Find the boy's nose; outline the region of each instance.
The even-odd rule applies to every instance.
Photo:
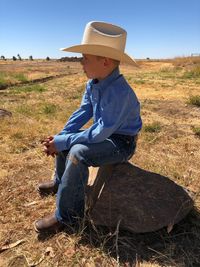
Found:
[[[84,63],[84,60],[82,56],[80,60],[81,65],[85,64]]]

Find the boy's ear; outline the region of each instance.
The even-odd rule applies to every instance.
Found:
[[[104,61],[104,65],[105,67],[110,66],[111,62],[111,59],[110,58],[106,58],[105,56]]]

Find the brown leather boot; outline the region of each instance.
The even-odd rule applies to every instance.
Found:
[[[38,186],[38,190],[41,196],[54,195],[57,193],[58,189],[58,185],[52,180],[51,181],[47,181],[39,184]]]
[[[57,220],[54,214],[53,215],[49,215],[45,217],[34,222],[34,228],[36,232],[41,233],[47,232],[49,231],[53,232],[57,232],[63,229],[64,225]]]

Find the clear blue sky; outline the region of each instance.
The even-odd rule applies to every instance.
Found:
[[[85,26],[87,22],[94,20],[104,21],[119,25],[127,30],[128,34],[126,52],[135,58],[169,58],[179,56],[186,56],[192,53],[200,53],[200,0],[111,0],[26,0],[0,0],[0,54],[9,57],[15,56],[19,53],[22,57],[28,57],[31,55],[35,58],[45,58],[48,56],[52,58],[59,58],[63,56],[73,56],[76,55],[59,51],[59,47],[65,47],[80,43]]]

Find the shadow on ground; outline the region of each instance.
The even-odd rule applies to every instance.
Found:
[[[91,225],[88,225],[82,236],[81,243],[84,244],[89,244],[102,249],[118,260],[121,265],[129,266],[133,266],[144,261],[157,263],[162,266],[195,267],[200,267],[200,214],[197,210],[193,209],[184,220],[182,220],[179,224],[175,225],[173,229],[169,234],[165,228],[155,232],[140,234],[134,234],[127,231],[123,231],[115,232],[117,231],[110,232],[104,227],[95,228]]]

